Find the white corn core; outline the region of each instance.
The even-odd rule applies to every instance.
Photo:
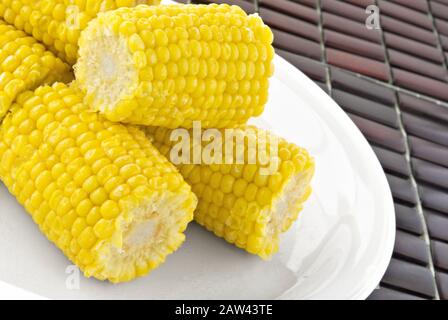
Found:
[[[116,65],[113,58],[110,53],[105,52],[101,62],[101,70],[103,71],[103,75],[105,79],[109,79],[109,80],[114,78],[117,76],[116,69]]]
[[[152,238],[156,237],[160,228],[159,220],[157,216],[148,219],[142,222],[134,227],[129,233],[127,237],[127,241],[128,245],[132,247],[136,246],[140,246],[151,241]]]
[[[271,218],[267,226],[268,239],[274,238],[273,241],[278,241],[278,237],[280,233],[285,232],[284,227],[286,221],[294,217],[301,208],[301,205],[304,200],[303,198],[308,189],[313,174],[313,170],[307,170],[292,177],[286,184],[278,197],[273,204],[269,214]]]
[[[115,36],[110,30],[104,29],[92,31],[88,43],[80,47],[78,63],[75,66],[75,72],[77,79],[83,79],[83,81],[79,81],[79,85],[89,96],[93,97],[92,103],[96,110],[103,112],[110,110],[115,107],[118,102],[132,95],[137,90],[138,84],[138,70],[135,68],[132,54],[128,48],[126,38]]]
[[[105,241],[99,244],[97,249],[104,254],[100,257],[101,273],[107,278],[119,278],[122,273],[126,274],[131,269],[138,265],[146,264],[157,265],[165,260],[167,253],[178,247],[183,241],[185,237],[183,233],[183,229],[192,217],[192,209],[185,205],[188,200],[189,194],[174,194],[166,191],[163,195],[159,195],[146,203],[136,208],[127,214],[122,215],[121,225],[112,238],[112,241]]]

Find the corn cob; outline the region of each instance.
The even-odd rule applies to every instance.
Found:
[[[115,9],[121,7],[134,6],[141,3],[150,4],[158,4],[161,0],[2,0],[0,3],[0,15],[4,20],[31,35],[36,39],[43,42],[55,53],[69,63],[74,64],[76,60],[78,48],[77,44],[80,33],[87,25],[90,20],[94,19],[99,12]]]
[[[178,172],[151,144],[143,132],[134,127],[109,122],[96,113],[92,113],[82,102],[82,96],[73,88],[57,82],[52,87],[44,86],[21,94],[0,127],[0,177],[9,190],[26,209],[48,239],[57,245],[73,263],[80,267],[87,277],[93,276],[97,279],[120,283],[144,275],[164,261],[167,255],[176,250],[185,239],[183,232],[191,219],[196,205],[196,198]]]
[[[45,50],[44,46],[40,44],[33,38],[0,20],[0,122],[3,117],[18,94],[26,90],[33,89],[40,85],[52,83],[57,80],[62,81],[69,81],[73,78],[69,66],[56,57],[50,52]]]
[[[79,59],[75,67],[75,73],[79,86],[86,94],[88,104],[111,120],[134,124],[161,126],[170,128],[191,127],[194,120],[202,120],[202,126],[222,128],[245,123],[249,117],[261,114],[268,97],[268,79],[272,75],[274,50],[272,46],[273,34],[257,14],[248,16],[243,10],[236,6],[210,4],[212,5],[180,5],[138,6],[131,9],[125,8],[101,14],[84,31],[80,38]]]
[[[207,141],[224,141],[221,153],[229,155],[232,161],[218,161],[205,157],[206,153],[202,153],[203,164],[179,160],[176,140],[179,136],[171,135],[175,130],[158,127],[146,127],[145,132],[160,152],[175,162],[184,178],[191,186],[199,201],[194,217],[196,222],[205,227],[216,235],[251,253],[267,259],[278,250],[280,234],[288,230],[297,217],[304,203],[311,193],[310,181],[314,173],[314,161],[307,151],[281,139],[275,140],[275,136],[266,131],[249,126],[219,131],[222,138],[213,134],[206,137]],[[195,161],[192,154],[198,145],[205,151],[208,143],[194,141],[190,131],[190,151],[183,149],[186,153],[190,152],[190,161]],[[250,162],[249,154],[254,151],[260,155],[266,150],[265,159],[258,157],[256,161]],[[228,148],[234,152],[234,156],[224,148],[234,141],[234,137],[239,137],[234,148]],[[238,146],[245,146],[239,154],[244,154],[243,161],[238,162]]]

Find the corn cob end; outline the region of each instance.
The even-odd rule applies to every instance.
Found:
[[[303,207],[304,202],[308,199],[312,192],[312,188],[310,183],[314,174],[314,162],[310,162],[305,170],[293,176],[286,181],[284,188],[280,191],[278,196],[273,202],[271,207],[261,214],[261,216],[266,216],[268,220],[266,228],[266,236],[262,236],[255,234],[249,236],[247,240],[246,249],[250,253],[259,255],[263,260],[268,260],[279,250],[280,235],[288,230],[297,219]]]
[[[128,214],[120,214],[120,218],[115,221],[115,232],[109,237],[110,241],[100,241],[93,249],[96,257],[94,262],[86,266],[84,272],[87,277],[93,276],[101,280],[108,280],[114,283],[129,281],[137,277],[144,276],[164,262],[167,256],[179,248],[185,239],[184,232],[188,224],[193,218],[193,212],[196,203],[192,198],[184,194],[179,195],[171,192],[164,192],[164,195],[158,195],[151,200],[133,210]],[[107,226],[99,225],[97,233],[108,232]]]

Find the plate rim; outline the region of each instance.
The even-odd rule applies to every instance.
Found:
[[[381,194],[373,198],[377,199],[381,199],[388,209],[382,214],[387,221],[388,229],[384,231],[385,237],[383,251],[384,253],[376,264],[375,272],[365,280],[365,284],[359,288],[356,292],[344,299],[365,300],[378,286],[387,269],[392,257],[396,234],[396,221],[394,204],[391,190],[383,169],[377,157],[366,138],[355,124],[339,105],[321,88],[298,68],[293,65],[281,56],[276,54],[274,60],[276,69],[285,69],[291,71],[286,74],[297,83],[305,83],[307,90],[310,96],[317,97],[323,103],[317,104],[316,108],[325,109],[323,111],[338,119],[337,123],[340,128],[348,133],[353,142],[363,148],[362,153],[368,155],[369,165],[374,169],[377,176],[377,181],[381,186]],[[318,114],[319,118],[324,121],[331,131],[333,131],[329,123]],[[363,158],[368,158],[364,155]],[[292,86],[288,88],[292,89]]]

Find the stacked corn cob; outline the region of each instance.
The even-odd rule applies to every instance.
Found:
[[[10,191],[26,208],[46,236],[89,276],[116,282],[126,281],[145,274],[156,267],[182,243],[188,222],[194,217],[198,223],[237,246],[266,259],[278,250],[279,236],[291,226],[311,191],[310,181],[314,171],[314,161],[306,151],[281,139],[275,145],[277,153],[268,154],[269,171],[259,157],[255,162],[247,162],[250,147],[246,135],[270,150],[274,136],[265,131],[244,125],[250,117],[261,114],[268,97],[268,80],[273,71],[272,33],[257,15],[248,16],[237,6],[219,5],[139,6],[97,14],[108,9],[158,1],[105,0],[101,1],[5,0],[0,3],[0,17],[40,39],[72,64],[76,60],[79,36],[79,59],[76,65],[76,81],[69,86],[59,83],[18,94],[46,82],[63,80],[68,67],[46,52],[41,64],[52,69],[41,76],[17,89],[17,81],[8,75],[0,77],[0,98],[7,102],[0,110],[7,114],[0,126],[0,177]],[[174,129],[180,127],[191,128],[196,120],[205,128],[221,128],[218,133],[230,130],[232,136],[242,136],[243,164],[233,157],[230,163],[178,164],[179,172],[167,159],[174,144],[170,137]],[[72,4],[79,9],[79,25],[74,29],[67,24],[67,13]],[[141,129],[114,123],[119,121],[129,124],[150,125]],[[29,50],[24,49],[20,56],[25,66]],[[10,61],[0,65],[11,73]],[[9,44],[8,52],[11,56],[17,46]],[[26,70],[21,67],[13,76],[18,77]]]
[[[95,18],[98,13],[109,10],[113,10],[120,7],[130,7],[140,4],[158,4],[161,0],[2,0],[0,3],[0,15],[7,22],[26,32],[49,47],[55,53],[69,63],[73,65],[76,61],[78,48],[78,39],[82,30],[86,28],[88,22]]]
[[[305,150],[274,136],[268,132],[251,126],[245,126],[237,128],[224,130],[207,136],[206,142],[193,141],[193,132],[188,135],[191,141],[187,142],[190,150],[182,150],[191,155],[198,142],[203,149],[210,144],[210,140],[223,139],[224,143],[218,153],[226,157],[226,146],[232,146],[234,138],[241,143],[235,147],[242,147],[242,161],[238,161],[238,152],[232,148],[227,161],[207,161],[211,164],[195,164],[176,161],[181,173],[199,199],[199,204],[195,212],[195,220],[220,237],[251,253],[267,259],[278,250],[280,234],[288,230],[297,217],[304,203],[311,193],[310,181],[314,173],[314,161]],[[173,131],[165,128],[148,127],[144,130],[162,154],[174,160],[177,155],[170,154],[178,143],[186,143],[176,141]],[[248,155],[259,153],[252,162]],[[266,151],[264,158],[259,155]]]
[[[193,216],[196,199],[176,169],[153,147],[140,130],[107,121],[97,114],[90,112],[75,89],[57,82],[51,87],[45,86],[21,95],[3,121],[0,130],[0,177],[10,191],[27,210],[46,236],[89,276],[116,282],[126,281],[145,274],[163,262],[166,256],[178,248],[184,240],[183,232]]]
[[[69,66],[64,63],[50,52],[46,51],[43,45],[39,44],[34,38],[27,36],[22,32],[0,20],[0,122],[3,117],[18,94],[26,90],[32,89],[44,83],[51,83],[57,80],[64,81],[69,81],[72,77]]]
[[[136,124],[164,126],[169,128],[190,127],[193,120],[201,120],[204,127],[226,127],[245,123],[250,117],[261,114],[268,97],[268,79],[273,72],[272,60],[274,53],[272,46],[273,34],[258,16],[248,16],[240,7],[224,5],[192,5],[174,6],[138,6],[134,8],[125,8],[100,14],[80,36],[80,57],[75,67],[76,77],[79,85],[86,93],[89,104],[102,113],[110,120]]]

